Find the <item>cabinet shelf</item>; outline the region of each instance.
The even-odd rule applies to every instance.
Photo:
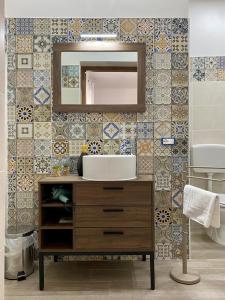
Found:
[[[67,249],[73,249],[73,230],[68,228],[48,228],[45,229],[41,227],[41,249],[54,249],[58,250]]]
[[[73,225],[72,223],[68,224],[57,224],[59,225],[52,224],[48,223],[50,224],[42,224],[44,225],[40,226],[40,229],[53,229],[51,230],[58,229],[73,229]]]
[[[65,204],[55,201],[45,201],[47,202],[42,202],[41,205],[43,207],[71,207],[73,206],[72,203]]]

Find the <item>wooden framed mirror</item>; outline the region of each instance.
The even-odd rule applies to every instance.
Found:
[[[145,44],[137,43],[128,44],[108,41],[104,42],[100,41],[91,41],[72,44],[55,44],[53,47],[53,111],[62,112],[143,112],[145,109]]]

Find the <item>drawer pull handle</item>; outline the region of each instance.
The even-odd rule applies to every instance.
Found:
[[[123,187],[103,187],[104,190],[122,190],[125,188]]]
[[[123,235],[124,234],[123,231],[104,231],[103,234],[106,235]]]
[[[125,210],[123,209],[103,209],[103,212],[122,212]]]

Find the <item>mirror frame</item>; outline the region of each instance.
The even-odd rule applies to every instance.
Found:
[[[61,43],[53,45],[53,111],[58,112],[144,112],[145,110],[145,52],[145,43],[126,43],[106,41],[91,41],[89,42],[71,43],[65,44]],[[138,90],[137,95],[137,104],[107,105],[98,105],[68,104],[61,104],[61,52],[77,52],[137,52],[138,56],[137,70],[138,72],[138,81],[137,86]]]

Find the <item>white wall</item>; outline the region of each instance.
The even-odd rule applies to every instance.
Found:
[[[94,17],[98,18],[105,17],[180,17],[187,17],[188,13],[188,0],[65,0],[61,1],[51,0],[5,0],[6,12],[6,17]]]
[[[207,56],[225,56],[225,0],[189,0],[189,7],[190,29],[190,57]]]
[[[204,144],[206,143],[225,144],[225,81],[207,81],[201,82],[195,81],[190,83],[190,140],[191,144]]]

